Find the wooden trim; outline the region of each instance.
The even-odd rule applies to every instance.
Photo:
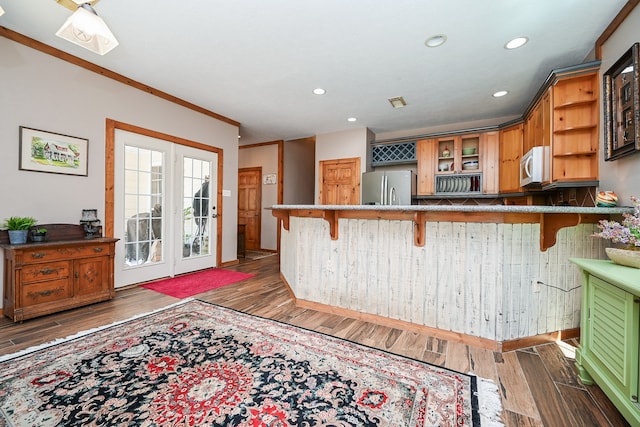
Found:
[[[274,210],[272,211],[272,215],[278,219],[282,224],[282,227],[287,231],[289,230],[290,224],[290,210],[286,209],[277,209],[279,210]],[[280,231],[278,233],[280,236]]]
[[[501,350],[503,352],[507,352],[542,344],[580,337],[580,328],[573,328],[544,334],[528,337],[505,341],[500,344]]]
[[[422,211],[417,211],[414,215],[414,245],[418,247],[424,247],[425,243],[426,225],[427,220],[426,216],[426,212]]]
[[[581,220],[581,216],[578,214],[542,213],[544,214],[540,214],[540,250],[544,252],[549,248],[555,245],[557,232],[560,228],[575,226],[579,224]]]
[[[338,229],[339,211],[335,210],[323,210],[322,215],[323,219],[329,223],[330,235],[332,240],[338,240]]]
[[[495,223],[502,224],[540,224],[540,250],[544,251],[556,244],[556,235],[561,228],[575,226],[582,223],[596,223],[600,220],[608,218],[607,214],[540,213],[494,212],[427,211],[409,209],[400,211],[341,209],[317,208],[319,209],[272,209],[272,215],[282,221],[285,230],[289,230],[291,216],[302,217],[321,218],[329,222],[330,235],[332,240],[337,240],[339,233],[339,219],[396,220],[414,221],[414,244],[420,248],[426,243],[425,226],[426,221],[443,222]]]
[[[231,119],[162,91],[149,86],[107,69],[85,60],[60,50],[2,26],[0,26],[0,35],[8,39],[75,65],[119,82],[168,101],[240,128],[240,122]]]
[[[239,264],[241,262],[237,259],[229,261],[222,263],[220,263],[220,268],[224,268],[234,266]]]
[[[298,305],[298,300],[293,290],[282,273],[281,271],[280,274],[279,274],[283,284],[284,284],[290,297],[295,305]]]
[[[640,3],[640,0],[628,0],[626,4],[622,8],[620,11],[603,32],[596,41],[595,46],[595,56],[597,60],[602,60],[602,47],[604,44],[626,19],[637,5]]]
[[[278,175],[277,186],[278,184],[277,193],[278,191],[277,198],[279,204],[284,203],[284,141],[278,141]],[[278,222],[276,228],[277,236],[277,241],[276,252],[279,253],[281,246],[281,229],[280,222]]]
[[[396,328],[417,333],[429,335],[433,337],[461,343],[494,351],[500,351],[500,343],[493,340],[440,329],[373,314],[360,312],[354,310],[337,307],[306,300],[298,299],[294,297],[295,305],[298,307],[341,316],[372,323],[391,328]]]
[[[247,149],[271,145],[281,144],[284,142],[281,140],[276,140],[272,141],[258,143],[242,145],[239,145],[238,149]]]
[[[114,192],[115,172],[115,133],[116,129],[138,134],[206,151],[212,152],[217,154],[217,178],[218,182],[217,201],[217,206],[218,214],[216,224],[217,233],[216,246],[216,265],[219,266],[222,262],[222,225],[223,199],[222,195],[223,183],[223,168],[224,162],[223,153],[223,149],[209,145],[189,140],[110,119],[106,119],[106,125],[105,148],[105,236],[114,236],[114,200],[115,196]]]
[[[332,306],[325,304],[296,298],[294,292],[284,276],[280,273],[281,279],[288,291],[294,303],[298,307],[341,316],[372,323],[387,327],[400,329],[428,335],[437,338],[482,348],[498,352],[507,352],[542,344],[580,337],[580,328],[575,328],[500,342],[493,340],[445,330],[373,314],[360,312],[354,310]]]

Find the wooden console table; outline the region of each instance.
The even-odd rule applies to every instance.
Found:
[[[3,313],[15,322],[97,302],[111,299],[115,296],[114,283],[114,264],[115,244],[118,239],[112,238],[102,238],[84,239],[82,231],[62,232],[66,225],[43,225],[53,232],[48,242],[13,245],[6,243],[0,237],[0,246],[4,251],[4,280]],[[74,225],[68,227],[80,227]]]

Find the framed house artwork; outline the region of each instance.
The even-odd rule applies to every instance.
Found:
[[[640,43],[636,43],[603,75],[604,93],[605,145],[605,160],[610,161],[640,151],[640,124],[639,59]]]
[[[88,176],[88,139],[76,137],[20,126],[20,142],[19,165],[20,170],[62,174],[84,176]]]

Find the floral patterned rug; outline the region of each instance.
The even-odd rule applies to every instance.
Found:
[[[452,371],[299,328],[194,300],[187,300],[159,311],[97,330],[86,332],[49,346],[4,357],[0,363],[0,426],[104,425],[143,426],[415,426],[480,426],[476,377]]]

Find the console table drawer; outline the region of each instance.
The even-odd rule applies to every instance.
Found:
[[[55,280],[56,279],[69,277],[70,265],[70,261],[60,261],[56,262],[36,264],[32,264],[24,266],[21,273],[22,279],[22,283],[26,284],[34,282]]]
[[[41,261],[46,261],[65,260],[100,255],[109,253],[109,244],[103,244],[97,243],[93,244],[80,246],[68,246],[48,248],[34,248],[24,251],[22,255],[22,263],[31,263]]]
[[[35,283],[24,285],[21,295],[22,299],[21,303],[22,307],[27,307],[39,304],[63,300],[70,298],[72,295],[72,286],[67,278],[44,282]]]

